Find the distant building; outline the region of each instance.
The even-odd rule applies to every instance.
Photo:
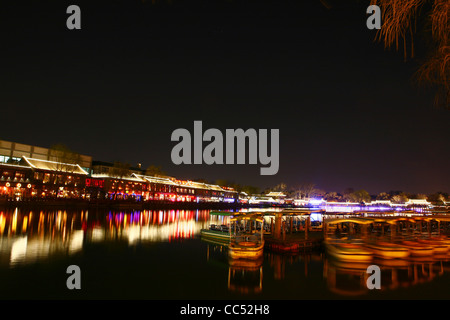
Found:
[[[278,199],[282,199],[286,197],[286,195],[282,192],[271,192],[265,195],[268,197],[272,197]]]
[[[294,199],[293,204],[296,206],[305,206],[309,205],[309,200],[303,199]]]
[[[375,206],[385,206],[390,207],[392,206],[392,202],[389,200],[373,200],[375,201],[371,201],[371,202],[366,204],[366,205]]]
[[[425,199],[410,199],[404,204],[407,206],[431,206],[431,203],[429,202]]]
[[[270,192],[265,196],[267,197],[275,200],[275,202],[280,204],[284,204],[285,202],[286,195],[282,192]]]
[[[230,187],[178,179],[166,176],[149,176],[139,163],[137,167],[132,167],[124,164],[99,161],[92,161],[92,157],[62,150],[52,149],[0,140],[0,200],[55,199],[59,198],[88,199],[187,202],[219,202],[232,203],[239,202],[239,196],[237,191]]]
[[[274,204],[278,203],[278,201],[271,197],[263,196],[252,196],[248,201],[249,204],[261,205],[265,205]]]

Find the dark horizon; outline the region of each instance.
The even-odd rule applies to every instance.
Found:
[[[426,56],[426,39],[418,35],[416,57],[405,62],[402,51],[385,50],[382,43],[374,41],[376,31],[366,29],[368,3],[353,1],[343,4],[338,1],[328,1],[332,6],[328,9],[317,0],[296,3],[288,1],[237,2],[218,1],[213,4],[202,1],[159,3],[119,1],[78,2],[82,13],[82,30],[68,30],[65,26],[67,1],[5,4],[0,13],[0,36],[3,40],[0,100],[3,121],[0,139],[45,147],[63,143],[76,152],[92,156],[93,160],[125,162],[134,165],[141,162],[144,169],[151,165],[161,166],[167,174],[183,179],[229,180],[242,185],[254,185],[263,189],[284,182],[290,187],[310,181],[322,190],[341,192],[347,188],[366,189],[371,195],[398,189],[408,193],[450,192],[450,146],[448,142],[450,111],[433,107],[433,90],[416,86],[413,76],[418,65]],[[176,128],[185,128],[192,132],[194,120],[202,120],[204,128],[233,129],[280,129],[280,168],[275,176],[260,176],[260,165],[174,165],[169,157],[174,144],[169,137]]]

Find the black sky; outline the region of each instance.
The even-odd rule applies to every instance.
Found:
[[[404,62],[402,52],[385,50],[381,43],[374,42],[375,32],[366,28],[366,1],[329,1],[333,6],[329,10],[317,0],[301,1],[172,1],[171,5],[162,0],[153,6],[151,1],[115,0],[109,1],[22,1],[0,5],[0,92],[1,120],[0,139],[47,147],[57,143],[64,143],[77,152],[92,155],[95,160],[161,165],[168,174],[182,178],[226,179],[242,184],[252,184],[265,188],[285,181],[291,187],[303,182],[314,182],[322,189],[339,192],[348,187],[365,189],[372,193],[393,190],[428,193],[449,190],[449,111],[433,108],[433,92],[414,86],[412,76],[426,51],[419,45],[417,59]],[[202,120],[204,128],[255,128],[280,129],[280,170],[276,176],[259,176],[260,165],[172,165],[170,152],[175,143],[170,141],[171,132],[179,127],[193,131],[193,120]],[[66,7],[76,3],[81,7],[82,30],[66,29]]]

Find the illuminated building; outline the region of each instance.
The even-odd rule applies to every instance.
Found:
[[[0,163],[0,198],[4,200],[54,199],[60,198],[64,199],[109,200],[118,201],[129,200],[141,202],[153,201],[162,202],[212,202],[235,203],[239,201],[238,194],[234,189],[211,184],[178,179],[171,177],[158,177],[139,174],[132,170],[124,170],[119,173],[110,167],[102,165],[100,172],[98,167],[89,172],[77,164],[64,163],[46,160],[23,157],[15,164]]]
[[[44,160],[27,158],[23,155],[22,161],[29,165],[32,172],[32,182],[33,192],[36,192],[36,195],[46,198],[84,198],[84,190],[85,180],[89,173],[83,169],[77,164],[70,164]]]
[[[32,197],[32,186],[31,181],[32,177],[32,173],[29,166],[23,165],[16,165],[12,164],[0,163],[0,198],[5,199],[20,199],[24,197]]]

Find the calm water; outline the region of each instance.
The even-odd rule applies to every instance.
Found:
[[[209,211],[195,210],[137,211],[55,210],[31,210],[18,209],[0,211],[0,299],[250,299],[443,299],[450,299],[450,257],[427,261],[397,261],[396,265],[388,265],[381,261],[375,262],[382,269],[381,290],[368,290],[365,285],[366,266],[339,263],[329,259],[325,253],[319,252],[289,256],[265,252],[264,260],[242,265],[234,265],[228,261],[226,248],[200,240],[200,230],[212,223],[227,223],[226,218],[209,215]],[[67,275],[66,270],[69,265],[78,265],[81,270],[81,290],[68,290],[66,286]]]

